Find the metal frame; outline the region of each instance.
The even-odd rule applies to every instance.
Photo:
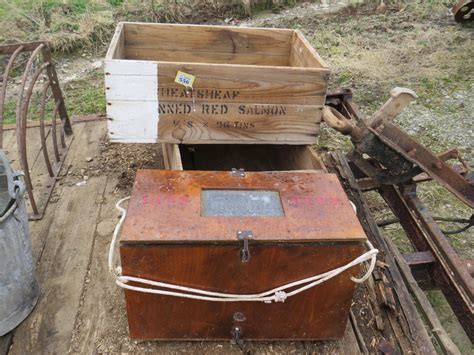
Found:
[[[31,52],[24,69],[17,98],[16,111],[16,130],[17,146],[21,168],[23,172],[27,189],[28,199],[32,212],[29,216],[30,220],[37,220],[42,218],[69,147],[66,141],[65,135],[72,135],[71,123],[69,118],[55,68],[52,61],[50,48],[46,42],[31,42],[0,46],[0,55],[11,55],[3,75],[3,80],[0,92],[0,149],[3,149],[3,138],[4,108],[8,82],[12,68],[21,53]],[[33,192],[34,188],[32,183],[27,154],[27,143],[26,134],[28,115],[31,99],[36,84],[42,74],[46,74],[47,80],[41,92],[39,115],[41,148],[49,177],[40,193],[43,206],[38,206]],[[47,93],[50,88],[56,105],[51,123],[51,130],[46,133],[44,122]],[[47,147],[47,139],[50,134],[54,152],[54,160],[50,159]],[[58,132],[57,115],[60,119],[59,131],[60,139],[59,145],[57,136]],[[34,74],[30,74],[34,67],[36,67]],[[40,64],[35,65],[38,61]]]
[[[437,156],[410,137],[402,130],[390,123],[383,122],[381,129],[368,131],[376,134],[382,143],[389,149],[400,154],[401,158],[406,158],[406,147],[394,146],[391,142],[396,141],[401,145],[405,144],[415,150],[409,157],[411,162],[418,168],[418,173],[424,170],[424,174],[406,178],[402,181],[383,181],[373,178],[381,166],[373,159],[362,159],[362,154],[354,150],[346,156],[350,161],[350,167],[357,179],[358,188],[363,191],[377,190],[394,213],[417,252],[406,257],[407,264],[412,268],[413,276],[418,277],[417,270],[422,264],[425,278],[416,281],[425,281],[429,278],[429,283],[442,291],[470,340],[474,342],[474,282],[472,268],[469,263],[461,259],[452,247],[444,234],[416,193],[416,184],[433,178],[447,188],[468,205],[472,205],[472,181],[465,177],[468,168],[456,152],[452,150]],[[348,90],[338,90],[328,94],[326,103],[335,109],[355,126],[364,122],[364,117],[352,99],[352,93]],[[463,166],[457,171],[444,162],[451,158],[458,158]],[[385,134],[388,128],[390,134]]]

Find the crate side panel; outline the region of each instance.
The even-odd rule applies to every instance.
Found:
[[[132,75],[149,76],[153,76],[153,77],[157,75],[157,63],[155,62],[135,60],[127,60],[124,59],[120,60],[105,60],[105,75]]]
[[[125,291],[130,334],[133,339],[194,339],[215,340],[231,338],[232,326],[240,325],[245,339],[273,340],[278,339],[333,339],[342,337],[347,321],[355,284],[350,279],[360,268],[355,267],[328,281],[287,299],[284,303],[242,302],[210,302],[129,291]],[[236,242],[230,245],[203,245],[179,244],[158,246],[152,244],[132,245],[122,244],[120,253],[124,275],[145,277],[153,280],[205,289],[210,291],[246,294],[259,293],[290,282],[321,273],[342,265],[357,257],[361,252],[361,245],[326,245],[250,244],[251,259],[246,263],[242,263],[239,256],[240,245]],[[235,318],[236,311],[243,315],[237,324]]]
[[[157,130],[159,118],[158,109],[158,99],[157,95],[158,85],[157,64],[153,62],[132,61],[120,60],[110,60],[105,62],[105,75],[108,127],[108,134],[111,142],[137,143],[151,143],[156,142],[158,134]]]
[[[133,47],[161,49],[171,51],[190,51],[194,52],[201,51],[206,52],[229,53],[266,54],[287,56],[289,59],[291,42],[293,31],[284,30],[241,28],[221,26],[172,25],[165,24],[125,23],[125,45],[129,48]]]
[[[190,62],[203,63],[226,64],[258,65],[271,66],[289,66],[290,62],[288,55],[259,54],[243,53],[225,53],[182,50],[166,50],[154,48],[144,48],[133,46],[126,46],[124,57],[128,59],[141,60],[150,60],[176,62]]]
[[[295,31],[292,41],[290,57],[290,66],[295,67],[320,68],[328,68],[327,66],[315,50],[303,35],[299,31]]]
[[[130,101],[108,100],[107,105],[108,130],[109,138],[112,142],[135,143],[156,143],[158,134],[157,129],[159,120],[158,113],[158,101]]]
[[[117,59],[123,58],[124,55],[125,39],[123,27],[123,23],[119,23],[116,27],[115,31],[110,44],[108,50],[106,54],[106,60]]]
[[[194,85],[195,102],[210,101],[232,103],[254,103],[308,105],[324,105],[329,76],[329,71],[325,69],[306,69],[297,68],[247,67],[228,65],[212,65],[188,63],[158,63],[159,99],[165,101],[192,101],[192,95],[186,95],[184,87],[174,82],[177,71],[182,71],[192,74],[196,77]]]
[[[321,118],[321,106],[248,104],[218,103],[188,103],[166,102],[160,101],[159,108],[160,121],[159,126],[159,141],[174,143],[216,143],[230,141],[237,143],[258,143],[267,142],[277,144],[313,144],[318,131]]]

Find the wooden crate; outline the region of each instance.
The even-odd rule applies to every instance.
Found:
[[[329,74],[329,69],[315,51],[298,31],[283,29],[247,28],[212,26],[130,23],[119,23],[105,59],[105,73],[109,138],[114,142],[137,142],[152,143],[156,142],[200,144],[231,143],[302,144],[313,144],[321,119],[321,109],[324,104]],[[195,80],[192,92],[174,81],[178,71],[195,75]]]
[[[231,172],[199,171],[139,170],[122,231],[120,243],[121,263],[124,275],[225,293],[254,294],[342,266],[360,255],[366,237],[351,205],[335,175],[322,172],[246,172],[244,176],[237,176]],[[260,340],[333,339],[340,338],[345,331],[355,284],[350,279],[358,273],[359,267],[353,267],[330,280],[287,299],[284,303],[240,302],[216,302],[189,299],[125,290],[130,336],[135,339],[176,339],[213,340],[229,339],[234,328],[239,326],[243,338]],[[224,203],[225,208],[205,208],[209,203],[203,195],[209,191],[240,193],[268,192],[279,195],[273,200],[281,203],[281,210],[264,213],[262,205],[247,209],[240,199],[233,196]],[[244,262],[240,253],[243,243],[238,237],[238,230],[251,230],[253,235],[249,242],[250,259]],[[251,196],[248,200],[257,201],[257,196]],[[267,196],[261,202],[268,204]]]

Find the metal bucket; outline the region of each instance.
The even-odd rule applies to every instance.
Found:
[[[23,182],[19,179],[20,175],[12,170],[4,153],[0,149],[0,337],[12,330],[25,319],[35,306],[39,295],[39,288],[32,257],[31,246],[28,225],[28,218],[25,203],[23,196],[25,189]]]

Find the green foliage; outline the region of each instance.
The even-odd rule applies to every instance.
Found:
[[[121,6],[123,4],[124,0],[107,0],[107,2],[111,5],[115,7]]]
[[[105,112],[105,105],[104,82],[103,74],[101,69],[91,73],[82,79],[70,82],[62,87],[69,116],[101,113]],[[16,121],[16,100],[12,98],[5,100],[4,119],[4,124],[14,124]],[[39,98],[40,92],[35,92],[31,99],[28,112],[28,120],[37,120],[40,118],[39,105]],[[45,108],[45,120],[51,119],[55,108],[53,99],[49,99],[46,103]]]
[[[92,114],[105,112],[105,92],[103,75],[102,71],[98,71],[92,73],[86,77],[64,86],[64,94],[68,110],[71,115]]]

